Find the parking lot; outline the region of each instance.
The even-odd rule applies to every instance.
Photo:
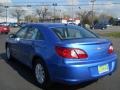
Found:
[[[29,68],[20,63],[16,61],[9,61],[9,63],[6,59],[5,52],[5,40],[6,40],[8,36],[6,35],[0,35],[0,90],[43,90],[38,86],[37,86],[34,80],[32,72]],[[99,80],[88,84],[88,83],[81,84],[76,86],[69,86],[65,85],[55,84],[54,85],[50,90],[119,90],[120,86],[120,69],[119,71],[120,65],[119,67],[120,61],[120,38],[113,38],[111,37],[108,39],[112,40],[115,50],[118,55],[118,66],[116,72],[111,75],[112,76],[107,76]],[[111,32],[115,31],[116,32],[120,32],[120,27],[110,27],[106,30],[93,30],[93,32],[97,32],[98,34]],[[13,29],[11,33],[15,32],[17,30]]]

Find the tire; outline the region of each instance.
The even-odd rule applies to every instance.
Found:
[[[11,54],[10,49],[7,45],[6,47],[6,52],[7,60],[11,60],[12,58]]]
[[[34,63],[34,67],[33,70],[34,68],[34,73],[35,79],[38,85],[42,88],[46,89],[50,87],[51,85],[50,79],[48,73],[48,72],[45,66],[42,62],[39,61],[41,60],[36,60],[38,61]]]
[[[8,32],[4,33],[7,34],[8,34]]]
[[[105,28],[102,28],[103,31]]]

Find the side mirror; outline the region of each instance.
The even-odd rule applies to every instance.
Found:
[[[16,35],[15,34],[11,34],[10,33],[9,38],[16,38]]]

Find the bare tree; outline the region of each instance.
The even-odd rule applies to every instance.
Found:
[[[41,17],[42,9],[36,9],[36,14],[38,15],[39,21],[40,22],[41,21]]]
[[[42,18],[44,22],[46,15],[47,17],[48,11],[48,9],[46,8],[45,7],[42,11]]]
[[[14,17],[16,17],[17,21],[17,23],[20,23],[21,17],[25,15],[25,10],[19,7],[18,9],[18,7],[16,8],[11,11],[11,15]]]
[[[25,16],[25,22],[38,22],[38,18],[32,15],[29,15]]]
[[[63,13],[63,18],[70,18],[70,15],[66,13]]]
[[[92,19],[91,21],[92,17],[91,19],[92,15],[92,11],[85,11],[83,12],[79,13],[81,12],[77,12],[78,17],[80,17],[82,25],[83,24],[87,24],[91,25],[92,23]],[[95,14],[94,13],[94,15],[95,15]]]
[[[39,23],[42,19],[43,22],[48,14],[49,14],[48,9],[49,8],[43,7],[45,8],[36,9],[36,14],[37,14],[39,18]]]
[[[112,16],[108,15],[104,13],[103,13],[99,15],[99,19],[103,21],[105,20],[109,20]]]

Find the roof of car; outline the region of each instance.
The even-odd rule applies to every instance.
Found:
[[[67,24],[57,23],[32,23],[28,25],[37,25],[44,26],[49,28],[56,27],[61,27],[66,25],[70,25],[71,24]]]

